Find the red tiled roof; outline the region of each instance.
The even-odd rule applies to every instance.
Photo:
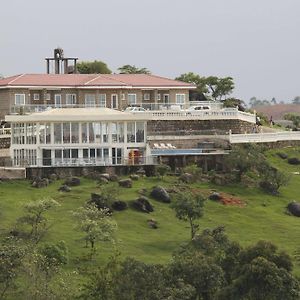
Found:
[[[26,86],[24,87],[37,86],[60,86],[77,87],[83,86],[87,87],[92,86],[121,86],[144,87],[181,87],[192,88],[196,87],[192,84],[148,74],[23,74],[5,78],[0,81],[0,86],[4,87]]]

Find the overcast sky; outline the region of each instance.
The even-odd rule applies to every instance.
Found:
[[[23,73],[45,73],[44,57],[53,55],[53,49],[58,46],[62,47],[66,56],[77,56],[81,60],[103,60],[113,72],[117,72],[117,68],[125,64],[133,64],[139,67],[146,67],[157,75],[173,78],[183,73],[192,71],[201,75],[233,76],[236,86],[234,96],[247,100],[253,96],[263,99],[289,100],[300,94],[300,0],[84,0],[12,0],[1,3],[0,20],[0,73],[6,76]]]

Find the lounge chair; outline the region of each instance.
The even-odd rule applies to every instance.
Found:
[[[160,144],[161,149],[170,149],[163,143]]]
[[[154,148],[155,149],[161,149],[161,147],[156,143],[153,144]]]
[[[168,143],[167,146],[169,149],[176,149],[176,146],[171,145],[173,144]]]

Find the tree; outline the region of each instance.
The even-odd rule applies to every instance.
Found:
[[[292,101],[293,104],[300,104],[300,96],[296,96]]]
[[[245,107],[246,105],[244,101],[240,99],[234,98],[228,98],[223,101],[223,106],[226,107],[234,107],[239,109],[237,110],[244,111],[245,111]]]
[[[264,241],[259,241],[256,245],[248,247],[240,252],[238,259],[239,263],[235,271],[235,277],[231,284],[221,292],[218,299],[222,300],[229,299],[237,300],[240,299],[254,299],[258,300],[271,299],[278,300],[285,299],[290,300],[295,299],[299,299],[300,295],[300,286],[299,281],[291,274],[292,268],[291,258],[286,254],[282,252],[278,252],[277,247],[271,243]]]
[[[215,299],[215,295],[223,285],[225,282],[224,277],[224,273],[221,267],[216,264],[213,258],[204,255],[200,252],[185,252],[180,255],[175,257],[171,265],[171,271],[173,275],[182,278],[185,284],[188,284],[195,288],[197,296],[197,299],[210,300]]]
[[[25,205],[24,209],[26,213],[25,215],[18,219],[18,222],[22,224],[29,225],[31,229],[29,235],[32,238],[38,243],[42,236],[48,229],[48,220],[45,213],[51,209],[59,205],[56,201],[50,198],[46,198],[41,200],[29,202],[29,203]]]
[[[264,164],[260,169],[262,176],[262,180],[260,183],[261,188],[270,193],[274,194],[278,194],[279,192],[280,187],[285,186],[287,185],[290,180],[290,177],[286,175],[286,174],[275,168],[268,165],[269,164]]]
[[[120,74],[151,74],[151,72],[146,68],[139,68],[134,65],[123,65],[123,66],[118,68]]]
[[[5,299],[5,296],[9,289],[15,286],[14,283],[16,279],[20,273],[20,269],[22,265],[22,261],[26,252],[25,247],[21,246],[18,240],[11,238],[2,241],[0,248],[0,299]]]
[[[300,123],[300,114],[296,113],[286,113],[288,114],[284,114],[283,118],[286,120],[288,120],[292,121],[294,126],[297,128],[299,127]]]
[[[188,72],[190,73],[184,73],[174,79],[185,82],[195,84],[197,87],[196,91],[192,91],[190,94],[191,98],[191,100],[197,101],[206,100],[205,96],[208,92],[208,89],[206,85],[206,81],[205,77],[201,77],[201,76],[192,72]]]
[[[271,100],[271,103],[275,105],[276,104],[277,104],[276,98],[274,96]]]
[[[208,88],[208,91],[211,96],[214,100],[221,100],[226,98],[226,96],[232,93],[234,89],[234,84],[233,79],[234,78],[230,77],[219,78],[215,76],[211,76],[206,78],[206,84]]]
[[[114,241],[113,235],[116,230],[117,226],[115,221],[111,219],[111,215],[108,209],[98,209],[95,204],[91,203],[83,207],[78,208],[78,210],[72,213],[77,220],[78,224],[78,228],[84,232],[85,236],[84,238],[86,242],[87,247],[89,243],[91,247],[91,256],[95,251],[95,243],[102,241]]]
[[[236,182],[241,182],[243,176],[246,172],[259,166],[265,161],[265,159],[258,146],[247,144],[249,145],[234,146],[230,154],[226,156],[224,163],[226,168],[231,171],[235,171],[236,177]]]
[[[190,192],[180,192],[182,193],[178,193],[176,198],[171,207],[175,210],[176,216],[179,220],[188,221],[190,225],[191,233],[191,239],[193,239],[196,233],[199,228],[199,224],[195,224],[195,220],[199,219],[203,215],[203,211],[204,203],[205,200],[201,194],[194,194]]]
[[[79,73],[84,74],[109,74],[113,73],[111,71],[104,62],[95,60],[93,62],[87,61],[83,61],[77,64],[77,69]]]

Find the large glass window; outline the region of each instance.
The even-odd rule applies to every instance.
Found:
[[[144,142],[144,122],[136,122],[136,142]]]
[[[63,143],[70,143],[71,141],[70,123],[63,123]]]
[[[59,144],[63,143],[62,142],[62,124],[60,123],[54,123],[54,143]]]
[[[25,94],[15,94],[15,105],[20,106],[26,105],[25,104]]]
[[[101,143],[101,123],[93,123],[94,132],[95,138],[95,143]]]
[[[106,123],[102,123],[102,141],[103,143],[107,143],[108,141],[108,124]]]
[[[131,105],[136,104],[136,94],[128,94],[128,104]]]
[[[49,123],[40,123],[39,130],[39,134],[40,144],[50,144],[51,142],[51,124]]]
[[[133,122],[128,122],[127,125],[127,141],[128,143],[133,142],[135,142],[135,123]]]
[[[185,94],[176,94],[176,104],[183,105],[185,104]]]
[[[95,107],[95,95],[93,94],[86,94],[85,97],[85,106],[88,107]]]
[[[111,123],[111,128],[112,142],[115,143],[116,143],[118,139],[117,130],[117,125],[119,124],[115,123]]]
[[[55,99],[55,107],[61,107],[62,106],[61,95],[62,94],[55,94],[54,101]]]
[[[124,123],[118,123],[118,141],[119,143],[123,143],[124,141]]]
[[[99,106],[102,107],[106,107],[106,94],[100,94],[99,97]]]
[[[88,123],[89,127],[88,125],[89,131],[88,129],[89,133],[89,143],[93,143],[95,142],[94,129],[93,124],[95,123]]]
[[[66,105],[68,106],[72,106],[76,104],[76,94],[66,94]]]
[[[88,143],[88,124],[86,123],[82,123],[81,125],[82,139],[82,143]]]
[[[71,143],[79,143],[79,124],[77,123],[71,123]]]

